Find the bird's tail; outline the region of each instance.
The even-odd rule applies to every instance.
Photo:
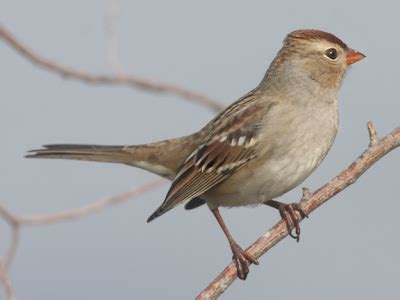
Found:
[[[60,144],[44,145],[42,149],[29,151],[26,158],[40,158],[65,159],[104,162],[119,163],[130,165],[141,168],[170,179],[174,178],[180,163],[194,150],[195,146],[193,142],[192,136],[181,137],[183,138],[172,139],[150,144],[130,146],[115,146],[93,145],[71,144]]]

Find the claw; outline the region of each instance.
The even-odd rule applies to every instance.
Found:
[[[295,203],[290,204],[282,205],[279,209],[280,214],[283,219],[284,219],[286,223],[288,228],[289,234],[292,238],[296,239],[298,243],[300,239],[301,228],[300,230],[300,221],[297,217],[296,211],[299,212],[302,218],[308,218],[308,216],[304,211],[299,204]],[[293,226],[295,230],[295,234],[292,233],[292,230],[289,229]]]
[[[233,259],[235,263],[237,270],[237,274],[238,278],[244,280],[247,278],[247,274],[249,273],[249,264],[254,263],[252,264],[258,265],[259,263],[255,257],[249,253],[243,250],[239,245],[235,244],[231,244],[231,248],[233,253]]]
[[[228,240],[233,254],[233,259],[235,263],[237,271],[237,275],[239,279],[245,280],[249,271],[249,265],[252,263],[256,265],[260,264],[254,256],[247,252],[242,249],[235,241],[231,235],[222,218],[219,212],[218,208],[211,209],[211,210],[217,220]]]

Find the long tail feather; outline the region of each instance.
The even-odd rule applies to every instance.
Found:
[[[132,160],[132,156],[128,152],[124,151],[124,146],[112,146],[90,145],[68,144],[56,144],[52,145],[43,145],[44,149],[33,150],[29,151],[25,157],[30,158],[36,158],[69,159],[75,160],[96,161],[104,162],[123,163],[128,163]]]
[[[179,164],[194,150],[195,144],[190,136],[158,142],[150,144],[129,146],[111,146],[97,145],[75,144],[58,144],[44,145],[42,149],[28,151],[28,154],[24,157],[31,158],[64,159],[103,162],[120,163],[138,167],[172,180],[175,177]]]

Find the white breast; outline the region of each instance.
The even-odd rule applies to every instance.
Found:
[[[268,200],[279,196],[294,188],[306,179],[322,161],[331,147],[336,136],[338,125],[338,117],[336,105],[323,105],[319,107],[308,108],[304,111],[293,113],[287,113],[286,116],[275,122],[280,123],[275,125],[285,129],[279,131],[279,139],[272,137],[273,132],[266,134],[266,141],[271,140],[275,141],[272,157],[259,167],[257,171],[258,175],[265,180],[265,184],[260,186],[259,191],[263,199]]]
[[[261,138],[265,146],[261,147],[265,152],[265,156],[255,159],[250,170],[245,166],[223,183],[214,193],[210,193],[207,200],[211,206],[241,206],[258,204],[280,196],[303,182],[315,169],[321,162],[329,150],[335,138],[338,126],[338,117],[335,105],[321,112],[307,111],[292,113],[288,107],[282,107],[283,111],[276,111],[279,116],[268,120]]]

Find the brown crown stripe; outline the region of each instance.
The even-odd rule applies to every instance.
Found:
[[[313,40],[320,39],[325,40],[329,42],[334,43],[340,46],[344,49],[348,48],[346,44],[340,39],[334,35],[330,33],[318,30],[312,29],[304,29],[302,30],[297,30],[290,33],[287,37],[288,40],[293,39],[298,39]]]

